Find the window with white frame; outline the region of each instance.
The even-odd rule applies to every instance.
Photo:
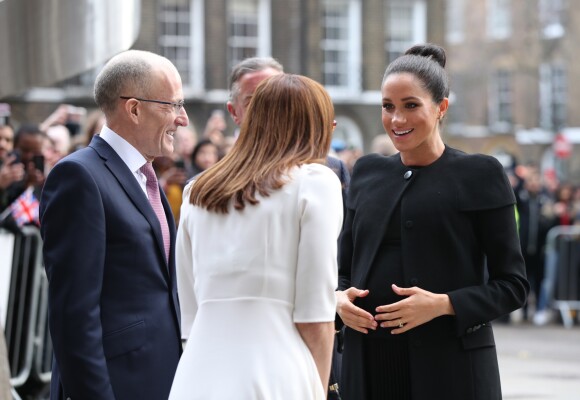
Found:
[[[464,39],[465,19],[466,15],[465,10],[465,0],[447,0],[446,19],[446,38],[447,42],[454,44],[462,42]]]
[[[160,35],[158,40],[161,54],[173,62],[180,73],[183,85],[202,89],[204,80],[203,67],[203,0],[162,0],[159,4],[158,20],[160,24]]]
[[[174,63],[181,75],[184,85],[189,84],[190,68],[191,36],[191,26],[190,19],[191,13],[190,0],[164,0],[160,2],[160,10],[158,17],[160,24],[160,32],[159,43],[162,55],[168,58]]]
[[[401,55],[410,47],[415,44],[426,42],[426,26],[427,22],[426,15],[426,2],[423,0],[386,0],[386,40],[385,44],[389,63]]]
[[[321,46],[323,54],[323,82],[326,87],[332,90],[358,91],[360,87],[361,21],[360,0],[324,0],[322,4],[322,37]]]
[[[270,27],[270,0],[229,0],[227,10],[228,36],[228,60],[231,67],[246,58],[260,56],[268,56],[271,54]]]
[[[512,75],[509,70],[499,69],[492,74],[491,84],[489,100],[489,125],[492,130],[498,132],[508,132],[513,121],[512,118],[512,104],[513,100],[512,89]]]
[[[499,40],[508,38],[511,34],[511,0],[487,0],[487,36],[492,39]]]
[[[543,38],[548,39],[558,38],[563,36],[565,32],[563,21],[566,7],[565,0],[538,0],[538,15],[539,17],[541,34]]]
[[[547,130],[555,131],[560,129],[566,125],[567,115],[566,105],[567,95],[567,80],[565,67],[561,65],[547,64],[541,64],[540,69],[540,127]]]

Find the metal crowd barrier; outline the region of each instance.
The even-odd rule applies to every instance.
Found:
[[[571,313],[572,309],[580,313],[580,226],[555,226],[548,233],[546,243],[546,276],[543,278],[548,280],[551,292],[548,296],[551,307],[559,311],[565,327],[571,328],[574,323]]]
[[[47,323],[47,282],[42,259],[42,241],[38,228],[31,226],[24,226],[20,232],[12,233],[0,227],[0,236],[13,235],[13,250],[11,271],[8,273],[10,280],[7,302],[4,297],[6,311],[3,323],[11,375],[11,383],[15,390],[23,397],[29,397],[46,390],[49,386],[51,373],[52,345],[48,332]]]

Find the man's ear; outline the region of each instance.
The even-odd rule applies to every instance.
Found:
[[[234,107],[231,101],[228,101],[227,104],[227,109],[232,118],[236,125],[240,126],[241,124],[241,122],[239,116],[238,116]]]
[[[138,118],[140,114],[139,101],[135,99],[129,99],[125,101],[125,105],[124,106],[123,111],[134,123],[138,123]]]

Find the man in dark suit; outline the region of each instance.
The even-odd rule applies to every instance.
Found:
[[[179,126],[188,126],[188,117],[184,109],[181,79],[175,67],[166,58],[147,52],[131,50],[114,56],[104,67],[95,81],[95,101],[105,115],[107,123],[87,148],[78,151],[60,161],[49,174],[41,198],[40,213],[44,260],[49,283],[49,326],[54,348],[51,399],[159,400],[167,399],[181,352],[179,320],[180,316],[175,279],[174,240],[175,228],[168,202],[151,171],[151,163],[156,156],[170,156],[173,151],[173,135]]]

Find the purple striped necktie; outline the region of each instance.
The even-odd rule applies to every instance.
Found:
[[[170,235],[167,220],[161,200],[157,178],[151,163],[149,161],[140,168],[140,170],[145,176],[147,180],[146,185],[147,193],[149,201],[160,223],[165,250],[166,260],[168,260],[170,248]]]

